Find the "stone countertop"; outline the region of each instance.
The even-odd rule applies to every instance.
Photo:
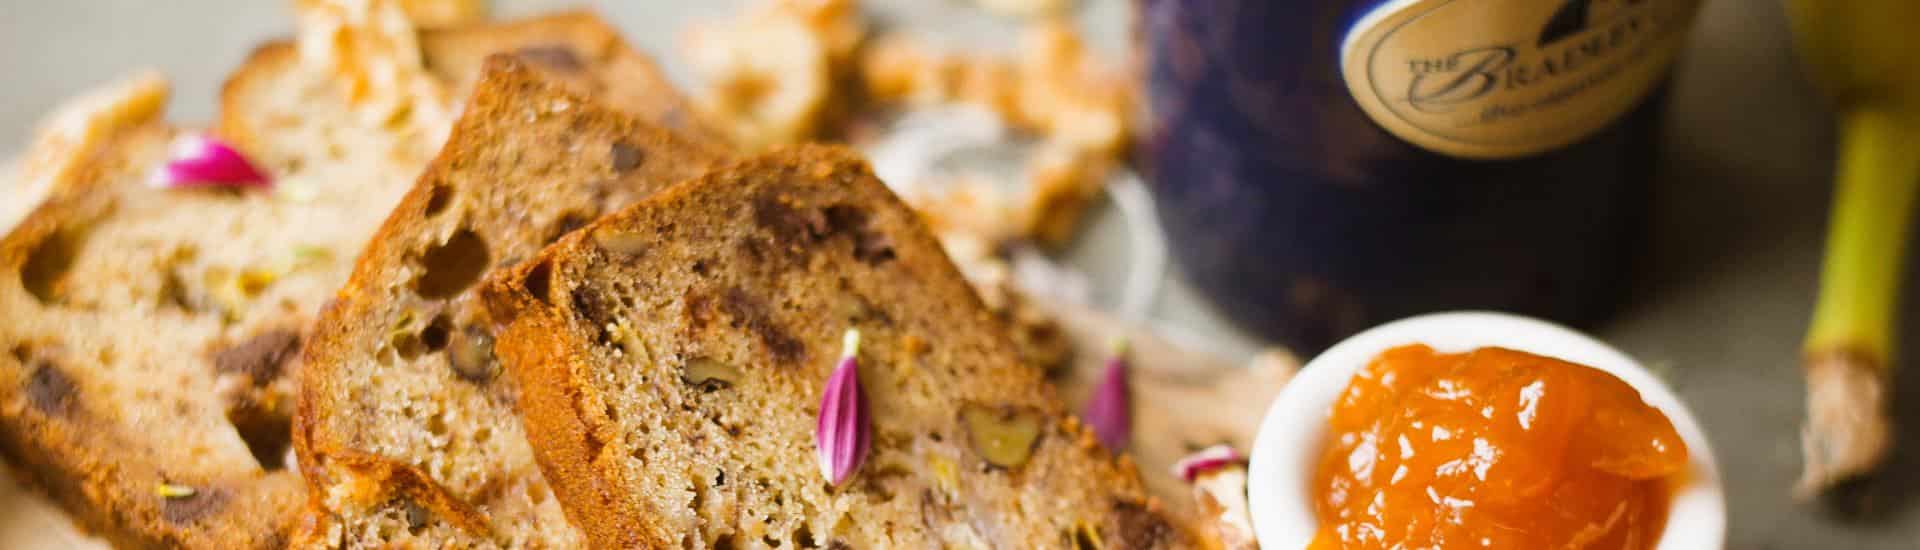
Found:
[[[1832,154],[1829,114],[1796,72],[1778,3],[1765,0],[1708,0],[1673,85],[1651,242],[1638,262],[1635,289],[1617,318],[1593,330],[1666,374],[1705,423],[1724,471],[1730,514],[1729,549],[1807,548],[1912,549],[1920,538],[1920,451],[1912,444],[1897,453],[1888,476],[1824,504],[1794,503],[1786,493],[1799,468],[1797,431],[1803,408],[1797,351],[1811,303],[1820,252]],[[22,147],[36,118],[63,97],[141,66],[158,67],[175,82],[172,120],[208,121],[220,80],[255,44],[289,30],[288,2],[252,0],[94,0],[82,2],[6,1],[0,4],[0,68],[8,84],[0,108],[0,151]],[[731,13],[744,1],[687,2],[661,1],[605,1],[592,6],[624,28],[630,41],[658,55],[677,78],[686,74],[672,52],[684,23]],[[1012,26],[974,12],[958,0],[869,1],[894,24],[926,28],[940,41],[1005,45]],[[1177,275],[1158,305],[1159,316],[1187,332],[1206,334],[1231,355],[1246,354],[1256,343],[1232,332],[1179,284]],[[1081,18],[1093,27],[1095,44],[1116,50],[1122,36],[1125,2],[1092,2]],[[501,0],[496,11],[507,17],[580,4],[573,1]],[[1920,442],[1920,399],[1906,398],[1900,408],[1907,442]],[[1095,235],[1093,244],[1071,255],[1081,263],[1100,264],[1112,241]],[[1901,393],[1920,394],[1920,376],[1908,375]],[[1904,341],[1920,341],[1920,318],[1905,331]]]

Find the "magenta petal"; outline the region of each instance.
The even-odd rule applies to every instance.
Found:
[[[1131,432],[1130,395],[1128,385],[1128,365],[1123,355],[1117,354],[1108,360],[1103,377],[1086,404],[1083,419],[1091,428],[1103,446],[1116,453],[1125,449],[1130,440]]]
[[[177,139],[167,161],[156,170],[149,183],[160,188],[202,187],[206,186],[263,187],[270,183],[269,178],[234,148],[212,137],[201,135],[186,135]]]
[[[1172,467],[1173,473],[1184,481],[1191,482],[1200,474],[1233,464],[1240,464],[1245,462],[1245,458],[1240,455],[1238,451],[1227,445],[1221,444],[1197,451],[1178,460]]]
[[[832,485],[838,485],[850,476],[863,462],[870,446],[870,435],[867,405],[858,377],[857,349],[857,333],[850,332],[848,339],[848,353],[840,361],[828,380],[823,394],[816,432],[816,446],[822,474]]]

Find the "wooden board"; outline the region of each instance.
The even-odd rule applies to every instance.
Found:
[[[1044,303],[1041,307],[1054,312],[1074,343],[1074,363],[1055,377],[1062,395],[1077,412],[1101,374],[1110,341],[1124,335],[1130,342],[1130,385],[1134,425],[1133,444],[1126,452],[1135,460],[1150,490],[1173,512],[1190,517],[1197,513],[1188,485],[1171,474],[1171,464],[1191,451],[1222,442],[1246,452],[1270,401],[1293,372],[1293,365],[1283,363],[1248,369],[1200,352],[1182,350],[1144,330],[1079,307]],[[48,501],[0,475],[0,539],[0,547],[30,549],[108,549],[104,542],[80,534],[69,520]]]

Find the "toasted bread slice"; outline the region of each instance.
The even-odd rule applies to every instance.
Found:
[[[37,209],[0,243],[0,453],[86,527],[122,547],[251,548],[282,546],[309,499],[288,458],[300,345],[320,307],[347,278],[352,260],[439,145],[426,115],[427,103],[381,102],[347,94],[330,72],[305,62],[291,43],[263,46],[228,80],[216,133],[234,143],[275,178],[273,189],[155,189],[145,183],[182,130],[156,122],[114,128],[81,163],[70,188]],[[614,75],[586,78],[604,68],[589,60],[570,70],[547,71],[572,85],[660,91],[657,73],[634,79]],[[522,49],[572,40],[565,30],[526,32],[540,24],[445,32],[522,37],[481,42]],[[416,79],[453,92],[472,76],[427,77]]]
[[[46,197],[73,181],[84,168],[83,162],[120,130],[148,123],[158,117],[167,100],[169,85],[165,78],[150,69],[89,91],[64,102],[45,118],[21,159],[9,160],[0,167],[0,236],[4,234]]]
[[[1131,463],[1111,456],[1065,411],[1039,369],[1021,364],[1005,328],[992,318],[915,214],[872,176],[864,161],[842,148],[806,147],[782,150],[722,168],[571,233],[528,262],[489,280],[483,290],[496,322],[508,323],[495,347],[522,390],[520,405],[527,433],[562,505],[596,548],[634,548],[771,546],[793,548],[1070,548],[1098,541],[1129,548],[1190,547],[1196,540],[1147,496]],[[861,330],[860,379],[870,410],[872,451],[852,477],[837,487],[822,478],[814,440],[821,394],[848,328]]]
[[[679,136],[537,77],[521,58],[495,57],[441,153],[363,251],[350,281],[322,316],[306,349],[306,378],[296,430],[301,464],[326,515],[315,522],[316,537],[335,545],[381,545],[545,547],[578,545],[581,541],[549,494],[513,410],[518,395],[512,379],[499,377],[492,350],[492,322],[470,287],[487,270],[529,258],[542,246],[608,211],[704,171],[725,152]]]

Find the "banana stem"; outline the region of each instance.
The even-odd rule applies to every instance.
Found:
[[[1837,184],[1818,303],[1806,345],[1808,350],[1842,350],[1885,361],[1891,354],[1892,331],[1902,275],[1904,255],[1916,190],[1920,190],[1920,132],[1915,132],[1904,119],[1890,112],[1861,109],[1843,116]]]
[[[1805,346],[1808,387],[1808,421],[1802,432],[1806,466],[1798,491],[1806,496],[1841,480],[1869,472],[1883,460],[1890,445],[1890,424],[1887,417],[1887,384],[1907,236],[1916,193],[1920,188],[1920,133],[1901,112],[1862,107],[1842,115],[1836,189],[1818,301]]]

